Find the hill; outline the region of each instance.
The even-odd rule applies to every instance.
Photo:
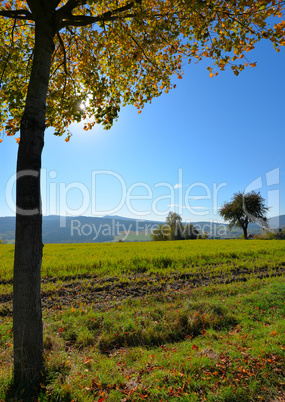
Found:
[[[140,240],[143,240],[142,234],[147,234],[152,227],[155,227],[162,222],[152,221],[136,220],[117,216],[115,217],[108,216],[104,217],[88,217],[84,216],[63,218],[59,216],[43,216],[43,243],[80,243],[105,242],[112,241],[117,237],[125,239],[128,234],[135,233],[140,235]],[[0,217],[0,239],[12,244],[15,238],[15,217]]]
[[[93,217],[88,217],[84,216],[63,218],[59,216],[43,216],[43,243],[83,243],[119,241],[149,241],[151,230],[163,222],[158,221],[138,220],[117,216]],[[229,231],[227,224],[213,222],[202,221],[200,222],[192,222],[201,233],[206,232],[213,238],[238,238],[242,233],[241,229],[235,228]],[[0,217],[0,239],[5,242],[13,243],[15,239],[15,217]],[[269,226],[273,228],[281,227],[285,226],[285,214],[269,219]],[[248,230],[249,234],[261,234],[261,228],[255,224],[250,224]]]

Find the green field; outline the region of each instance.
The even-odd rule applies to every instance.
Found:
[[[258,401],[285,401],[285,280],[285,241],[203,240],[189,241],[51,245],[45,245],[42,274],[42,296],[45,342],[45,355],[48,377],[39,397],[41,401]],[[12,270],[14,249],[12,245],[0,245],[0,348],[0,400],[4,400],[12,377]]]

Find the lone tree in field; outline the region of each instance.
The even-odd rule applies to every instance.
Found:
[[[230,222],[229,226],[231,230],[234,226],[242,228],[244,237],[244,239],[247,239],[247,231],[249,222],[254,222],[259,224],[263,227],[267,227],[267,219],[265,215],[268,209],[265,205],[265,201],[259,193],[253,191],[247,194],[241,193],[235,193],[233,198],[231,202],[225,203],[219,212],[220,214],[225,220]]]
[[[169,212],[169,213],[166,219],[166,227],[168,228],[169,234],[169,239],[172,240],[181,240],[183,235],[183,232],[182,219],[180,215],[174,212]]]
[[[197,239],[199,234],[198,230],[192,224],[188,223],[184,227],[182,223],[182,219],[180,215],[174,212],[169,212],[168,216],[167,216],[165,225],[161,224],[152,232],[152,240],[155,241],[180,240],[184,240]]]
[[[66,141],[70,139],[69,124],[84,120],[84,129],[91,129],[97,122],[109,129],[118,115],[121,105],[132,104],[141,112],[144,104],[173,88],[171,78],[175,76],[182,79],[182,61],[200,60],[206,56],[214,60],[214,67],[208,67],[211,77],[229,65],[236,75],[248,65],[256,66],[245,58],[258,40],[265,38],[270,40],[277,49],[284,44],[285,23],[282,19],[285,1],[251,0],[240,2],[229,0],[132,0],[5,0],[0,3],[0,112],[0,129],[13,136],[20,130],[17,172],[16,201],[17,206],[13,306],[14,358],[14,382],[26,385],[40,383],[43,371],[43,332],[42,325],[40,275],[42,256],[42,222],[40,186],[41,155],[44,143],[44,132],[47,127],[53,127],[56,135],[66,135]]]
[[[166,219],[166,223],[165,225],[161,224],[152,232],[152,240],[156,241],[177,240],[182,240],[183,238],[183,230],[182,219],[180,215],[174,212],[169,212],[169,213]]]

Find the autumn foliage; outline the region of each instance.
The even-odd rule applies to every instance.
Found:
[[[109,129],[117,118],[121,105],[132,104],[137,108],[139,113],[146,103],[175,87],[172,78],[183,78],[183,63],[197,62],[204,58],[209,58],[209,73],[211,77],[229,66],[237,76],[246,66],[256,67],[256,63],[246,57],[260,39],[269,39],[277,50],[284,45],[285,22],[281,20],[284,12],[284,1],[222,1],[139,0],[131,2],[124,0],[100,1],[87,1],[71,0],[54,3],[59,5],[55,8],[57,26],[47,102],[46,127],[53,127],[56,135],[67,134],[67,141],[71,135],[68,129],[71,122],[84,120],[84,130],[91,129],[97,122]],[[1,98],[0,129],[6,131],[7,135],[14,135],[19,129],[24,109],[33,56],[35,21],[26,1],[8,0],[0,5],[0,94]]]

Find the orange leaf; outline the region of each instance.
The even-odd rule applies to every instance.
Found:
[[[20,137],[16,138],[15,139],[18,145],[20,141]]]
[[[211,77],[213,77],[213,73],[211,72],[209,75],[209,77],[213,78]]]

